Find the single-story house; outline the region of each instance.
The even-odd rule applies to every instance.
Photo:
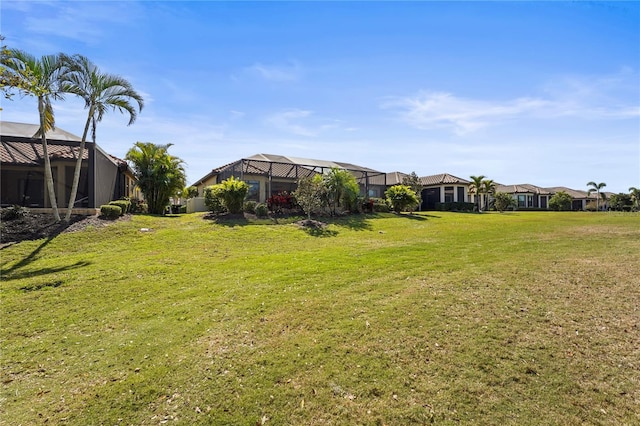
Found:
[[[300,178],[317,174],[323,174],[334,168],[345,170],[353,175],[360,186],[360,194],[372,197],[382,197],[386,188],[386,173],[348,163],[320,160],[268,154],[257,154],[250,157],[244,158],[217,168],[192,184],[198,189],[198,194],[202,196],[206,187],[220,183],[232,176],[246,182],[250,188],[247,200],[252,200],[258,202],[265,202],[271,196],[283,192],[291,192],[297,188],[297,183]]]
[[[587,203],[592,202],[596,202],[597,198],[597,194],[594,192],[590,193],[587,191],[579,190],[575,190],[570,188],[564,187],[553,187],[549,188],[546,188],[554,194],[558,192],[563,191],[569,194],[573,198],[572,205],[572,210],[586,210]],[[606,210],[608,207],[608,201],[600,200],[600,208]]]
[[[44,212],[50,210],[51,205],[45,183],[43,150],[40,137],[34,137],[38,130],[39,125],[0,121],[0,157],[1,161],[0,200],[2,207],[17,205]],[[139,195],[136,191],[133,172],[125,161],[108,154],[97,145],[86,141],[78,190],[73,210],[74,214],[95,214],[101,205],[123,197],[135,197]],[[65,213],[70,195],[76,161],[78,157],[81,138],[62,129],[58,128],[47,133],[47,143],[58,207]]]
[[[533,208],[548,209],[548,201],[555,192],[554,192],[547,188],[540,187],[530,184],[507,185],[497,184],[496,187],[496,192],[502,192],[511,194],[517,202],[517,208]]]
[[[470,181],[445,173],[427,176],[420,178],[423,188],[421,196],[422,200],[421,210],[431,210],[435,209],[437,203],[462,202],[471,202],[471,198],[469,192]]]
[[[471,202],[472,195],[469,194],[469,187],[471,182],[461,178],[445,173],[434,175],[419,177],[422,188],[421,195],[422,203],[420,207],[421,210],[431,210],[435,209],[437,203],[454,202]],[[403,183],[404,179],[409,177],[409,175],[401,172],[393,172],[387,174],[387,187]]]

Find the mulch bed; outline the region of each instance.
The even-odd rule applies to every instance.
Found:
[[[23,241],[40,239],[45,238],[52,238],[62,233],[78,231],[90,226],[97,227],[107,226],[115,221],[96,216],[72,215],[69,222],[62,221],[56,223],[52,214],[36,214],[27,212],[19,217],[10,219],[2,219],[0,226],[0,248]],[[125,220],[130,219],[130,215],[125,215],[118,220]]]

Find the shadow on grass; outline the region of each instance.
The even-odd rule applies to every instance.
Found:
[[[44,268],[35,271],[15,272],[27,266],[35,260],[37,256],[55,237],[49,237],[24,258],[9,268],[1,271],[3,281],[8,281],[55,273],[90,265],[90,262],[80,261],[70,265],[51,268]]]
[[[303,230],[309,235],[315,237],[323,238],[324,237],[334,237],[338,235],[338,231],[328,229],[325,227],[304,227]]]
[[[354,214],[346,216],[330,219],[329,222],[337,226],[344,227],[348,228],[352,230],[363,231],[370,230],[374,229],[368,220],[368,216],[364,214]]]

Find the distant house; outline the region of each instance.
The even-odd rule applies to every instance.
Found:
[[[436,208],[436,203],[463,202],[470,202],[469,187],[472,182],[446,173],[440,174],[421,177],[420,179],[424,189],[422,191],[422,210],[432,210]]]
[[[596,201],[596,193],[589,194],[587,191],[577,190],[565,187],[552,187],[544,188],[529,184],[506,185],[498,184],[496,187],[496,192],[502,192],[511,194],[517,203],[516,208],[523,209],[549,209],[549,201],[553,195],[561,191],[565,192],[573,198],[571,209],[575,211],[587,209],[587,203]],[[600,201],[601,208],[606,209],[607,205],[607,201]]]
[[[498,184],[496,187],[496,192],[502,192],[511,194],[516,201],[516,208],[533,208],[548,209],[548,201],[555,192],[547,188],[540,187],[530,184],[504,185]]]
[[[573,198],[572,205],[572,210],[586,210],[587,205],[590,201],[595,203],[597,198],[597,194],[593,193],[589,194],[587,191],[579,190],[575,190],[570,188],[564,187],[553,187],[549,188],[546,188],[554,194],[558,192],[563,191],[569,194]],[[607,209],[607,202],[600,201],[600,209]]]
[[[422,186],[421,197],[422,199],[421,210],[435,210],[438,203],[453,202],[471,202],[471,196],[469,193],[469,186],[471,182],[466,180],[446,173],[419,177]],[[403,183],[404,179],[410,175],[400,172],[387,173],[387,187]]]
[[[0,193],[0,202],[3,207],[17,205],[45,211],[52,208],[45,185],[43,149],[40,138],[33,138],[38,129],[38,125],[1,121],[0,127],[1,188]],[[95,214],[98,207],[115,199],[135,196],[135,182],[132,171],[125,161],[109,155],[93,142],[86,142],[78,190],[73,210],[78,214]],[[59,128],[47,133],[48,154],[50,159],[58,207],[65,211],[70,195],[76,161],[78,157],[81,138]]]
[[[250,157],[244,158],[220,167],[216,168],[193,184],[198,190],[199,195],[203,195],[204,189],[208,186],[220,183],[232,176],[246,182],[250,188],[247,200],[252,200],[258,202],[264,202],[271,196],[283,192],[290,192],[296,190],[298,179],[317,174],[323,174],[334,168],[345,170],[354,175],[360,187],[361,194],[371,197],[383,197],[386,186],[385,173],[371,169],[347,163],[294,157],[268,154],[257,154]]]

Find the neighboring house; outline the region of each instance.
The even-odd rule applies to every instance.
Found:
[[[361,194],[371,197],[382,197],[386,186],[385,173],[371,169],[347,163],[293,157],[267,154],[256,154],[256,155],[233,162],[215,169],[194,183],[201,197],[204,193],[204,188],[221,182],[232,176],[246,182],[249,186],[249,193],[246,199],[264,203],[271,196],[285,191],[290,192],[296,190],[298,179],[317,174],[323,174],[334,168],[346,170],[354,175],[360,187]]]
[[[39,126],[30,124],[10,122],[0,122],[0,143],[1,175],[0,202],[3,207],[17,205],[44,210],[52,208],[45,185],[43,149],[40,138],[34,138]],[[134,174],[125,161],[109,155],[93,142],[86,142],[77,196],[73,209],[76,214],[95,214],[100,205],[119,198],[136,196]],[[58,128],[47,133],[47,143],[58,207],[65,212],[70,194],[81,138],[64,130]]]
[[[547,188],[543,188],[530,184],[505,185],[497,184],[496,187],[496,192],[501,192],[511,194],[517,203],[516,208],[531,208],[548,209],[548,202],[554,192]]]
[[[576,211],[579,210],[586,210],[587,204],[589,202],[596,202],[597,194],[594,192],[590,194],[587,191],[577,190],[565,187],[551,187],[545,189],[549,190],[553,194],[558,192],[563,191],[567,193],[573,198],[572,205],[572,210]],[[600,200],[600,208],[604,210],[608,209],[608,201]]]
[[[424,188],[421,195],[422,201],[421,210],[431,210],[435,209],[437,203],[454,202],[471,202],[469,191],[469,186],[472,182],[446,173],[434,175],[419,178]]]
[[[546,188],[540,187],[530,184],[506,185],[498,184],[496,187],[496,192],[502,192],[511,194],[517,203],[516,208],[521,209],[549,209],[549,201],[554,194],[563,190],[573,198],[571,210],[585,210],[588,202],[596,202],[596,193],[589,194],[587,191],[577,190],[565,187],[552,187]],[[604,211],[608,206],[608,201],[600,200],[600,206]]]

